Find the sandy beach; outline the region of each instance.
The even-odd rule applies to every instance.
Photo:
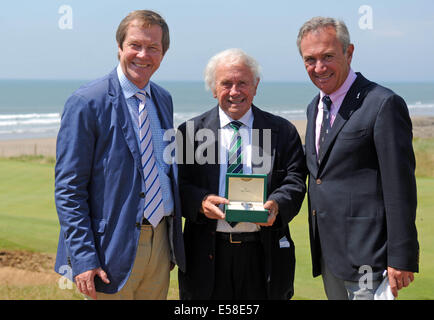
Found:
[[[32,155],[55,156],[56,144],[56,138],[42,138],[38,139],[37,138],[33,139],[9,140],[0,140],[0,157],[14,157],[24,155]]]
[[[33,139],[9,140],[0,140],[0,157],[14,157],[24,155],[34,155],[55,156],[55,150],[56,138],[41,138],[39,139],[35,138]],[[412,117],[413,129],[413,136],[419,138],[434,138],[434,117]],[[292,122],[296,127],[302,140],[304,140],[306,125],[306,120],[293,120]]]

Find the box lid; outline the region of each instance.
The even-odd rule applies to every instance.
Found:
[[[264,203],[266,200],[266,195],[267,175],[263,174],[231,174],[227,173],[226,176],[226,198],[230,201],[238,201],[259,202]]]

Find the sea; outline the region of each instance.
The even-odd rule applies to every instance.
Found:
[[[73,92],[88,81],[70,80],[0,80],[0,140],[56,137],[59,129],[64,103]],[[254,104],[262,109],[290,120],[306,119],[306,106],[318,91],[310,82],[260,82]],[[174,123],[175,127],[187,120],[208,110],[217,104],[210,91],[206,91],[203,82],[186,82],[163,81],[157,82],[171,93],[174,104]],[[404,98],[407,103],[411,116],[434,116],[434,83],[379,83],[393,90]]]

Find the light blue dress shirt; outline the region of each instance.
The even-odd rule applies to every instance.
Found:
[[[171,182],[169,177],[170,165],[164,162],[163,157],[165,147],[169,144],[163,139],[164,131],[161,126],[156,107],[152,99],[151,90],[149,82],[144,89],[140,89],[125,76],[120,65],[117,68],[117,73],[119,80],[128,108],[133,124],[138,124],[138,115],[139,99],[134,95],[140,90],[145,90],[147,94],[146,106],[150,120],[150,124],[152,135],[152,139],[155,157],[158,168],[159,178],[162,192],[165,215],[170,215],[174,209],[174,204],[173,195],[171,189]],[[140,142],[138,125],[136,125],[134,130],[139,148],[140,150]]]

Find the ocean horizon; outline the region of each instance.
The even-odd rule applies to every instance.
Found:
[[[64,104],[69,96],[82,85],[86,84],[90,80],[14,80],[0,79],[0,140],[6,140],[36,138],[47,138],[56,137],[59,129],[61,116]],[[319,91],[309,82],[265,82],[260,82],[257,93],[253,103],[262,109],[290,120],[301,120],[306,119],[306,106]],[[204,112],[217,105],[217,100],[213,98],[210,91],[206,91],[203,81],[155,81],[160,85],[168,90],[172,95],[174,106],[174,123],[175,127],[187,120]],[[434,83],[428,82],[377,82],[391,89],[403,97],[407,104],[411,116],[434,116]]]

